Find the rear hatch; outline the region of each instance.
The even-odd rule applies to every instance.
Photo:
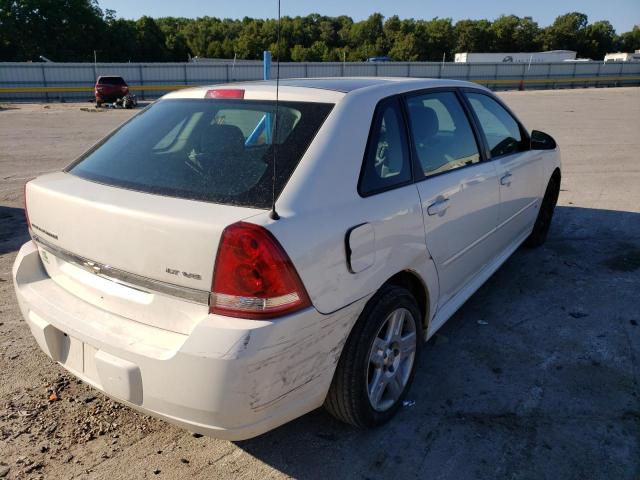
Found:
[[[261,210],[159,196],[96,184],[66,173],[55,173],[30,182],[26,191],[32,233],[49,276],[65,290],[100,308],[137,321],[180,333],[189,333],[195,324],[208,313],[208,298],[219,239],[226,226],[262,212]]]
[[[281,191],[330,109],[330,105],[280,101],[276,123],[274,102],[268,101],[178,99],[160,101],[118,129],[64,171],[44,176],[28,183],[25,192],[31,232],[39,247],[43,263],[50,277],[68,292],[100,308],[149,325],[186,334],[208,313],[208,304],[219,241],[226,226],[265,212],[271,204],[273,196],[273,146],[277,143],[278,159],[275,195]]]
[[[121,97],[125,96],[129,93],[128,86],[122,77],[114,76],[100,76],[96,84],[96,92],[100,95],[106,97]]]

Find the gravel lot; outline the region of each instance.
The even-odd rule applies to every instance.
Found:
[[[14,296],[10,273],[17,248],[27,238],[22,207],[22,185],[31,177],[60,168],[133,113],[124,110],[95,112],[88,104],[0,105],[0,477],[15,478],[260,478],[337,478],[540,479],[640,479],[640,89],[636,88],[505,92],[500,95],[530,127],[547,131],[561,143],[564,164],[562,191],[548,242],[542,249],[518,251],[466,304],[426,346],[410,396],[416,404],[403,408],[396,420],[375,431],[357,431],[336,422],[319,410],[254,440],[233,443],[196,436],[120,406],[72,378],[40,352],[20,316]]]

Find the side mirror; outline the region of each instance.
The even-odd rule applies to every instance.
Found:
[[[531,150],[551,150],[555,149],[557,145],[554,139],[549,135],[541,131],[533,130],[531,134]]]

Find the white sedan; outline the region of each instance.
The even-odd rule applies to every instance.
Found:
[[[340,78],[282,80],[277,94],[274,82],[256,82],[193,88],[170,93],[107,136],[63,171],[42,176],[25,185],[26,206],[32,240],[21,248],[13,269],[16,294],[24,317],[43,352],[79,378],[117,400],[195,432],[235,440],[253,437],[323,405],[337,418],[357,426],[376,426],[390,419],[402,403],[414,375],[421,347],[521,244],[535,247],[545,241],[560,187],[560,155],[553,138],[541,132],[528,133],[512,112],[487,89],[468,82],[428,79]]]

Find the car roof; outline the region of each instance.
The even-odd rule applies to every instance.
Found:
[[[329,77],[325,78],[307,78],[281,79],[278,83],[282,86],[288,86],[329,90],[347,93],[359,89],[387,83],[394,81],[403,80],[399,78],[395,80],[390,78],[376,77]],[[275,80],[259,82],[267,85],[277,85]]]
[[[270,98],[275,96],[276,84],[279,84],[280,100],[322,101],[337,102],[345,95],[366,89],[369,93],[398,92],[441,87],[472,87],[484,88],[474,83],[464,81],[444,79],[396,77],[326,77],[324,78],[291,78],[276,80],[241,82],[196,87],[184,89],[167,94],[164,98],[203,98],[205,91],[212,89],[245,89],[245,99]]]

